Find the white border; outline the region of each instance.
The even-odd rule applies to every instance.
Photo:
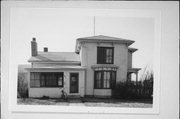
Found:
[[[109,107],[111,108],[105,107],[82,107],[78,108],[78,106],[48,106],[40,106],[34,105],[36,106],[30,105],[17,105],[16,102],[17,101],[16,94],[16,80],[10,81],[9,85],[10,89],[9,96],[10,101],[9,104],[11,111],[16,112],[20,111],[23,112],[23,111],[28,112],[53,112],[74,113],[122,113],[131,114],[129,113],[138,114],[158,114],[159,112],[159,90],[160,86],[159,82],[160,78],[160,38],[161,40],[160,33],[160,12],[156,10],[133,10],[135,9],[122,10],[96,9],[85,9],[73,8],[75,9],[69,8],[60,8],[62,12],[61,15],[75,15],[104,16],[109,16],[124,17],[128,18],[126,17],[150,18],[154,18],[155,22],[155,36],[154,47],[155,45],[154,54],[154,58],[155,56],[154,62],[154,66],[156,66],[154,70],[155,74],[154,87],[154,91],[153,108],[125,108],[119,107],[121,108],[113,107]],[[11,63],[9,68],[10,72],[10,79],[14,79],[14,75],[11,75],[12,73],[11,68],[12,70]],[[12,10],[17,8],[15,8],[11,8],[11,12]],[[45,9],[43,8],[37,8],[40,9]],[[50,8],[48,9],[52,9],[54,8]],[[11,37],[10,35],[10,39],[11,41]],[[12,60],[14,59],[9,59]]]
[[[62,107],[54,106],[24,106],[16,105],[16,101],[12,95],[15,90],[14,89],[14,83],[8,83],[10,88],[9,89],[9,104],[8,102],[9,111],[18,112],[52,112],[73,113],[108,113],[113,114],[111,113],[118,114],[116,113],[127,114],[158,114],[159,112],[159,107],[160,77],[160,49],[161,29],[161,14],[160,10],[150,10],[138,9],[140,10],[134,9],[101,9],[73,8],[63,8],[61,9],[66,10],[66,14],[67,16],[67,12],[78,11],[79,9],[79,15],[86,14],[87,16],[87,12],[90,15],[96,15],[101,16],[99,15],[114,16],[118,16],[129,17],[153,17],[155,20],[155,31],[156,29],[155,36],[155,54],[154,54],[156,58],[155,61],[156,70],[155,79],[159,80],[155,80],[154,87],[155,93],[154,91],[153,108],[150,109],[148,108],[139,109],[141,108],[117,108],[111,107],[113,108],[93,107],[81,107],[79,108],[71,106],[67,107],[61,106]],[[3,41],[2,44],[8,44],[4,47],[3,48],[5,52],[6,50],[6,53],[9,53],[9,43],[10,41],[6,40],[8,41]],[[39,5],[35,5],[35,7],[48,7],[48,4],[47,6]],[[8,72],[3,72],[6,78],[8,77]],[[32,4],[29,5],[25,4],[26,7],[32,7]],[[54,4],[55,9],[58,6]],[[53,5],[51,5],[51,9],[53,9]],[[9,67],[10,69],[9,64],[5,65]],[[20,4],[19,7],[23,7]],[[10,9],[13,9],[12,5]],[[10,39],[7,37],[6,35],[6,39]],[[9,56],[7,56],[6,58],[7,60]]]

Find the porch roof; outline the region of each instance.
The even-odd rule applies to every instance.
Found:
[[[128,50],[128,51],[132,53],[138,50],[139,49],[129,47]]]
[[[129,68],[128,71],[128,73],[136,73],[142,68]]]
[[[36,56],[31,57],[28,61],[31,62],[69,62],[80,63],[81,61],[80,62],[80,58],[79,54],[78,54],[74,52],[38,52],[38,55]]]
[[[113,64],[98,64],[96,65],[92,65],[91,68],[95,70],[117,70],[119,67]]]
[[[57,67],[37,67],[29,68],[25,68],[28,70],[38,70],[36,69],[41,70],[57,70],[70,69],[76,69],[85,70],[86,68],[87,67],[75,66],[59,66]]]

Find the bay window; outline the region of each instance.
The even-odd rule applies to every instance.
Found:
[[[94,88],[97,89],[111,89],[115,87],[116,81],[116,72],[114,71],[95,71],[94,74]]]

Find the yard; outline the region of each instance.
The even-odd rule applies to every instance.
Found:
[[[90,106],[107,107],[119,107],[142,108],[152,108],[152,101],[148,100],[138,100],[134,101],[130,100],[112,99],[95,98],[89,98],[73,99],[75,98],[65,100],[63,99],[45,99],[25,98],[27,99],[18,98],[17,103],[21,105],[55,105],[72,106]]]

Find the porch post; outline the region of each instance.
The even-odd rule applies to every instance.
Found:
[[[136,96],[138,93],[138,86],[137,88],[138,80],[138,73],[136,71],[135,75],[136,73]]]
[[[136,71],[135,75],[136,73],[136,86],[138,82],[138,73]]]
[[[131,73],[129,71],[127,74],[127,82],[130,82],[131,80]]]

